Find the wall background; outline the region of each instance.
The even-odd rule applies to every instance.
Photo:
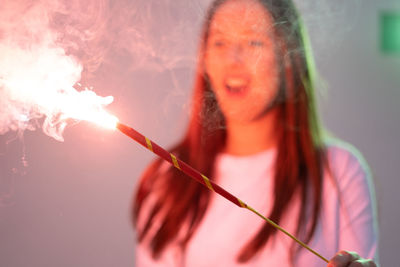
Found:
[[[22,139],[13,131],[0,136],[0,265],[9,267],[32,266],[134,266],[134,235],[130,221],[130,211],[132,196],[138,177],[153,156],[120,133],[102,129],[84,122],[67,127],[64,134],[65,142],[58,142],[39,131],[25,131]],[[400,99],[400,55],[382,53],[379,48],[379,13],[386,10],[400,10],[400,4],[394,0],[371,1],[373,0],[325,1],[298,1],[310,33],[318,70],[322,78],[319,88],[320,108],[325,126],[339,137],[355,145],[364,155],[371,167],[375,177],[380,223],[380,254],[382,266],[393,266],[397,260],[400,218],[397,204],[400,200],[398,192],[400,167],[398,153],[400,149],[400,109],[397,104]],[[124,122],[165,147],[171,146],[182,136],[189,110],[193,69],[195,60],[199,28],[208,1],[161,1],[119,0],[110,2],[91,2],[83,7],[76,1],[69,2],[75,8],[81,8],[83,14],[99,14],[86,17],[103,25],[100,36],[92,45],[101,48],[102,63],[98,68],[84,71],[81,83],[92,86],[99,95],[113,95],[116,99],[109,109]]]

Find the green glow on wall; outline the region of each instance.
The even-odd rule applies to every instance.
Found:
[[[400,53],[400,11],[389,11],[380,13],[380,22],[381,38],[380,42],[381,50],[386,53]]]

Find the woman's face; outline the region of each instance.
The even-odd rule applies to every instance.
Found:
[[[278,90],[278,67],[276,63],[275,48],[273,37],[272,18],[258,1],[234,0],[229,0],[218,8],[210,24],[209,35],[206,43],[205,56],[205,70],[209,77],[214,92],[227,122],[249,122],[259,118],[274,99]]]

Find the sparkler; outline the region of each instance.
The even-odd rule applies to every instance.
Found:
[[[107,113],[103,108],[114,100],[110,97],[100,97],[90,90],[77,91],[73,86],[80,78],[82,67],[75,59],[69,56],[62,48],[57,46],[58,35],[52,32],[48,24],[46,9],[37,7],[24,10],[24,20],[9,20],[15,16],[11,13],[8,17],[1,13],[2,17],[7,18],[0,25],[0,31],[5,33],[0,43],[0,135],[10,130],[22,130],[35,128],[29,121],[45,117],[43,128],[44,132],[62,142],[62,133],[68,119],[84,120],[93,122],[108,128],[117,129],[145,147],[200,183],[233,203],[239,207],[248,209],[277,229],[285,234],[323,260],[328,263],[327,259],[322,256],[274,222],[264,216],[241,200],[214,183],[205,176],[135,130],[119,122],[117,118]],[[0,10],[14,10],[14,8],[4,8]]]
[[[183,172],[208,188],[240,207],[248,209],[313,253],[326,262],[329,261],[274,222],[264,216],[241,200],[219,186],[202,174],[135,130],[119,122],[117,118],[106,112],[103,108],[113,101],[113,96],[104,97],[98,96],[94,91],[87,89],[78,91],[72,86],[80,77],[81,66],[67,56],[63,50],[53,49],[40,49],[36,51],[39,56],[18,48],[11,49],[12,53],[4,53],[9,49],[2,49],[0,42],[0,58],[8,59],[13,63],[14,54],[23,59],[20,64],[8,64],[6,60],[1,61],[0,68],[0,135],[10,130],[21,130],[35,128],[30,125],[30,120],[45,117],[42,131],[60,141],[63,140],[62,133],[69,119],[84,120],[89,121],[110,129],[117,129],[133,139]],[[46,68],[41,68],[41,62],[35,59],[40,58],[46,62],[50,62],[53,67],[50,76]]]
[[[132,128],[120,123],[117,118],[104,110],[103,107],[113,102],[113,96],[104,97],[100,97],[90,90],[78,91],[70,87],[67,92],[64,91],[60,92],[56,91],[53,95],[49,97],[42,93],[39,98],[31,99],[25,95],[26,91],[28,87],[23,86],[22,103],[27,102],[34,103],[41,108],[38,110],[49,110],[47,119],[53,117],[57,114],[57,123],[62,124],[60,133],[52,132],[46,132],[58,140],[63,141],[61,134],[68,118],[72,118],[78,120],[86,120],[110,129],[117,129],[143,146],[171,164],[176,168],[194,179],[211,190],[238,206],[238,207],[247,209],[254,213],[260,217],[275,228],[284,233],[296,242],[323,260],[328,263],[329,261],[318,253],[274,222],[261,214],[253,208],[212,181],[207,177],[186,163],[184,162]],[[56,110],[53,106],[57,106]]]
[[[260,217],[275,228],[282,232],[291,238],[296,242],[320,258],[327,263],[330,263],[327,259],[315,251],[306,244],[298,239],[283,228],[268,218],[264,216],[257,211],[253,208],[212,181],[204,175],[189,165],[179,159],[174,155],[170,153],[155,143],[132,128],[116,121],[115,127],[121,132],[134,140],[152,152],[168,162],[181,171],[194,179],[198,182],[205,186],[210,190],[213,191],[241,208],[246,208]]]
[[[132,128],[118,122],[116,117],[106,112],[103,108],[114,100],[112,96],[104,97],[99,96],[90,90],[77,91],[68,83],[59,89],[54,90],[52,86],[48,86],[42,91],[34,95],[29,94],[30,87],[24,84],[12,84],[13,80],[0,80],[0,86],[5,85],[10,91],[4,91],[20,101],[16,104],[15,112],[6,112],[4,117],[13,122],[21,123],[21,116],[24,123],[28,123],[32,113],[39,117],[47,115],[43,128],[46,133],[58,140],[62,141],[62,132],[66,124],[67,119],[72,118],[72,119],[89,121],[110,129],[117,129],[171,164],[175,167],[205,186],[210,190],[222,196],[239,207],[248,209],[260,217],[275,228],[287,235],[299,244],[323,260],[328,263],[328,260],[274,222],[268,218],[264,216],[241,200],[210,180],[210,179],[158,145]],[[19,106],[23,107],[28,110],[28,115],[21,114]],[[2,119],[0,115],[0,135],[2,132]],[[6,123],[6,130],[9,128]]]

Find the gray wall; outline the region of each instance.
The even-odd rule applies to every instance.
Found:
[[[154,156],[119,132],[105,130],[85,122],[68,126],[64,134],[65,142],[59,142],[43,134],[40,130],[24,132],[22,137],[13,131],[0,136],[0,266],[134,266],[134,235],[130,220],[130,208],[137,178]],[[339,137],[355,145],[363,154],[371,166],[375,179],[379,211],[380,231],[380,253],[382,266],[394,266],[396,261],[399,219],[398,195],[400,166],[397,153],[400,149],[400,143],[397,139],[400,135],[400,109],[396,106],[400,96],[400,55],[382,54],[379,49],[379,11],[396,8],[400,13],[400,5],[393,0],[369,1],[298,1],[310,32],[318,69],[322,80],[319,85],[320,108],[325,126]],[[102,63],[98,68],[84,71],[82,84],[93,86],[100,95],[113,95],[116,99],[109,109],[125,123],[135,128],[161,145],[168,148],[180,138],[186,125],[199,27],[207,1],[135,1],[122,0],[100,5],[83,6],[103,16],[100,39],[92,42],[88,47],[100,47]]]

